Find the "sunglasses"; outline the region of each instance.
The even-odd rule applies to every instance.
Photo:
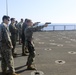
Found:
[[[10,19],[8,19],[6,20],[10,21]]]

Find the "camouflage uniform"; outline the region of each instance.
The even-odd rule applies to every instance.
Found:
[[[22,28],[22,55],[28,55],[25,53],[29,53],[28,52],[27,46],[25,46],[25,37],[26,39],[24,32],[27,27],[28,27],[27,22],[27,21],[23,23]],[[39,25],[37,24],[40,22],[36,22],[38,23],[33,24],[33,26]],[[28,20],[28,19],[27,18],[27,20]]]
[[[15,26],[17,29],[16,37],[16,41],[18,41],[18,34],[19,36],[18,28],[18,24],[15,24]]]
[[[13,55],[16,51],[15,50],[17,37],[17,29],[15,25],[10,24],[9,26],[9,30],[11,34],[11,39],[13,47],[12,52]]]
[[[21,23],[18,23],[18,27],[19,37],[19,44],[21,44],[22,36],[22,27],[23,23],[19,22]]]
[[[27,49],[25,45],[25,38],[26,38],[24,34],[24,30],[27,28],[27,24],[25,23],[23,23],[22,30],[22,55],[26,54]]]
[[[25,44],[28,48],[29,54],[27,62],[27,66],[30,67],[31,67],[34,62],[35,55],[35,51],[33,41],[32,35],[33,37],[33,32],[35,32],[42,29],[43,27],[44,29],[44,25],[42,26],[37,26],[27,27],[24,32],[25,34],[25,38],[26,36],[25,40]]]
[[[2,70],[3,72],[7,71],[7,66],[9,69],[10,73],[15,73],[14,65],[13,60],[12,53],[11,49],[12,45],[10,38],[8,29],[5,25],[4,22],[1,26],[0,24],[0,51],[2,59],[1,64]]]

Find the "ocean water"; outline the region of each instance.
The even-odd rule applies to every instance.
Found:
[[[48,27],[43,28],[42,30],[76,30],[76,24],[69,24],[71,23],[65,24],[67,23],[63,24],[65,23],[57,24],[58,23],[54,24],[49,24]],[[42,25],[41,23],[40,25]]]

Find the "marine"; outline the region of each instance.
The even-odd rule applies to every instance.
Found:
[[[5,16],[7,15],[3,16],[2,20],[3,22],[0,26],[0,53],[2,58],[1,63],[2,75],[20,75],[18,74],[15,73],[14,64],[12,53],[12,47],[13,49],[12,43],[10,38],[8,26],[9,20],[9,16]],[[7,72],[7,67],[9,70],[9,72]]]
[[[18,27],[19,37],[19,43],[21,46],[22,38],[22,31],[23,19],[20,19],[22,20],[18,23]]]
[[[18,21],[15,21],[15,26],[17,30],[16,37],[16,41],[18,41],[18,33],[19,35],[18,28]]]
[[[25,45],[25,38],[26,38],[24,34],[24,30],[26,29],[28,25],[27,24],[27,20],[29,19],[25,19],[25,21],[22,26],[22,56],[27,56],[28,51],[26,46]]]
[[[15,18],[11,18],[11,24],[9,26],[9,30],[11,34],[10,38],[11,36],[12,46],[13,44],[12,53],[13,57],[16,57],[17,54],[15,49],[16,45],[17,37],[17,29],[15,25]]]
[[[29,53],[29,54],[26,65],[27,65],[27,70],[36,70],[35,66],[34,65],[35,54],[36,54],[33,41],[33,32],[35,32],[42,29],[42,28],[47,27],[47,24],[46,24],[42,26],[35,26],[37,25],[33,26],[33,22],[30,20],[28,20],[27,23],[28,27],[25,29],[24,33],[26,38],[25,39],[25,45],[27,46]]]
[[[26,45],[25,44],[25,37],[26,39],[24,32],[27,27],[28,27],[27,22],[29,19],[25,19],[25,21],[22,26],[22,56],[27,56],[27,53],[29,53]],[[34,26],[38,25],[40,22],[36,22],[32,25]]]

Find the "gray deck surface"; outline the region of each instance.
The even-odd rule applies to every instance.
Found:
[[[76,54],[69,54],[68,52],[72,51],[76,52],[76,31],[54,31],[54,32],[52,31],[50,32],[38,32],[34,33],[34,38],[36,53],[36,60],[35,58],[36,67],[39,71],[43,71],[44,73],[44,75],[76,75]],[[25,65],[27,60],[27,56],[21,56],[21,45],[17,45],[16,49],[18,54],[19,54],[17,58],[14,59],[15,64],[16,72],[21,74],[22,75],[31,75],[31,72],[33,71],[28,71],[27,72],[26,67]],[[63,60],[66,62],[63,64],[58,64],[54,62],[57,60]],[[0,73],[1,71],[1,66],[0,68]],[[0,63],[1,65],[1,61]],[[49,50],[46,50],[47,49]]]

